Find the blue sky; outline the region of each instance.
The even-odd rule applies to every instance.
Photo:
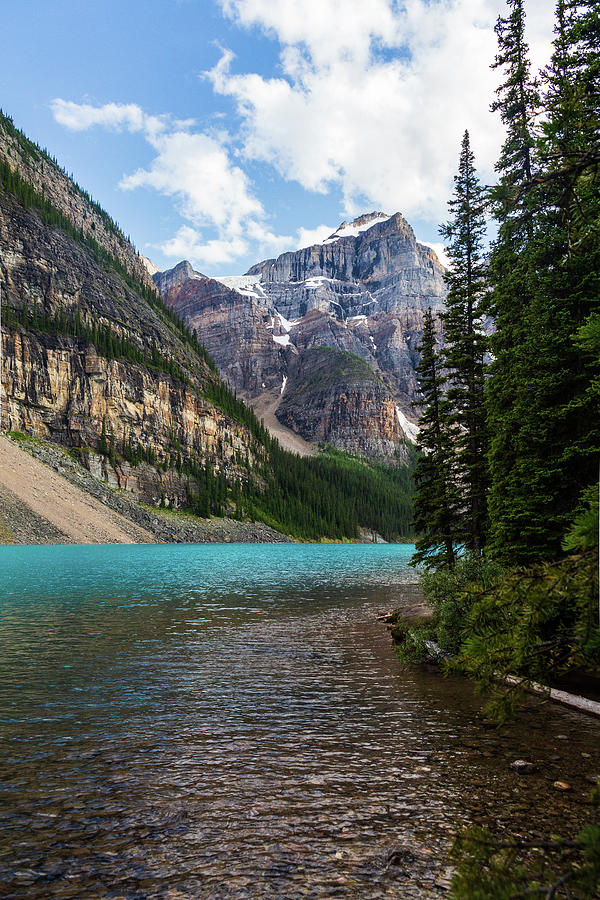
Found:
[[[421,240],[438,243],[437,225],[444,220],[462,133],[468,127],[482,180],[489,184],[503,131],[488,109],[498,76],[488,68],[496,51],[493,23],[505,9],[504,0],[240,0],[23,0],[3,16],[3,48],[0,60],[1,106],[29,136],[47,149],[114,217],[142,252],[164,269],[187,257],[205,274],[239,274],[257,261],[322,239],[342,221],[367,211],[403,212]],[[536,67],[548,60],[552,29],[551,0],[528,0],[528,37]]]

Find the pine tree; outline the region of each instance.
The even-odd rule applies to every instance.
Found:
[[[488,388],[489,422],[493,437],[490,459],[492,482],[490,505],[493,551],[508,560],[525,564],[540,558],[553,558],[561,553],[561,539],[577,507],[581,493],[597,476],[597,457],[600,450],[600,427],[597,407],[587,387],[594,373],[591,360],[578,349],[577,329],[598,313],[600,293],[599,74],[600,29],[597,3],[559,0],[553,57],[543,76],[546,88],[545,115],[537,145],[538,168],[528,193],[528,210],[532,226],[525,243],[512,258],[512,275],[506,272],[512,234],[510,219],[505,216],[492,264],[497,332],[492,345],[495,356]]]
[[[484,359],[487,341],[482,328],[486,283],[486,274],[483,259],[483,242],[485,231],[485,196],[477,176],[468,130],[462,140],[458,173],[455,177],[454,194],[448,205],[453,219],[439,229],[446,242],[451,265],[445,276],[448,292],[445,311],[441,317],[444,325],[445,343],[442,358],[448,384],[447,397],[453,429],[453,454],[462,506],[459,533],[461,543],[476,554],[483,552],[487,534],[487,511],[486,496],[488,487],[487,438],[484,398]]]
[[[499,224],[498,236],[490,255],[488,309],[495,321],[495,331],[490,340],[492,355],[485,391],[489,435],[490,489],[488,499],[490,522],[490,549],[497,555],[518,553],[517,544],[527,524],[527,513],[523,503],[523,487],[516,475],[521,450],[519,432],[532,401],[527,385],[531,362],[531,326],[529,314],[534,292],[531,275],[530,251],[535,229],[536,190],[533,178],[537,171],[535,122],[540,106],[538,87],[530,75],[529,53],[524,34],[525,21],[523,0],[508,0],[508,16],[499,18],[496,27],[499,49],[493,67],[503,69],[504,77],[491,108],[499,112],[506,129],[506,136],[496,168],[499,174],[499,183],[490,193],[494,215]]]
[[[452,430],[449,424],[448,405],[444,393],[444,378],[440,371],[440,362],[436,347],[435,320],[429,308],[425,315],[423,337],[419,348],[421,356],[417,371],[423,411],[419,420],[418,448],[424,453],[418,460],[414,474],[416,489],[413,510],[414,526],[417,534],[416,551],[412,560],[413,564],[423,564],[428,567],[454,567],[456,555],[455,547],[458,527],[457,510],[458,501],[452,463]]]
[[[558,0],[554,50],[551,62],[543,75],[546,86],[546,114],[540,142],[540,156],[544,164],[542,183],[542,216],[545,239],[536,246],[536,265],[541,274],[538,309],[538,318],[547,344],[555,354],[543,373],[549,384],[546,405],[555,410],[552,419],[552,438],[558,449],[548,480],[553,486],[551,546],[557,546],[566,525],[572,520],[581,496],[597,479],[597,462],[600,452],[600,413],[588,389],[597,369],[597,361],[580,352],[578,333],[585,323],[589,324],[600,315],[600,7],[591,0]]]
[[[537,82],[530,75],[529,51],[524,32],[525,24],[524,0],[507,0],[508,16],[498,18],[495,28],[499,51],[492,66],[495,70],[502,67],[505,73],[503,82],[496,91],[496,99],[491,105],[491,110],[499,112],[502,121],[506,128],[506,136],[496,168],[501,175],[500,182],[492,195],[496,202],[504,205],[505,214],[510,218],[522,214],[524,194],[530,186],[534,172],[535,121],[539,111],[540,101]]]

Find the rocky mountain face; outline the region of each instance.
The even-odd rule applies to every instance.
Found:
[[[408,222],[398,213],[391,216],[373,212],[342,225],[322,243],[254,265],[245,276],[215,279],[196,274],[187,263],[180,263],[175,269],[152,276],[164,299],[196,332],[215,360],[223,378],[252,404],[263,405],[266,396],[279,397],[275,413],[279,421],[309,441],[328,441],[335,446],[389,461],[403,457],[405,439],[414,439],[412,402],[417,396],[416,368],[425,310],[439,311],[445,302],[444,270],[433,250],[418,243]],[[317,384],[308,377],[317,364],[320,380]],[[366,365],[357,368],[356,356]],[[327,348],[334,353],[313,352]]]
[[[247,477],[241,459],[260,451],[247,429],[207,400],[219,381],[189,337],[165,309],[142,260],[111,220],[68,180],[56,164],[13,128],[9,119],[0,120],[0,233],[0,275],[2,291],[2,427],[70,446],[90,469],[145,502],[184,503],[193,487],[188,466],[210,464],[212,470],[237,479]]]
[[[72,223],[73,227],[89,238],[93,239],[101,248],[113,257],[141,284],[147,287],[152,287],[151,278],[143,259],[107,213],[59,167],[58,163],[16,128],[9,117],[0,115],[0,159],[6,162],[37,192],[42,195]]]
[[[390,461],[402,456],[400,451],[405,439],[394,401],[384,383],[360,357],[323,346],[308,349],[294,357],[290,366],[290,371],[277,413],[279,421],[307,440],[328,443],[340,449],[359,453],[363,456]]]

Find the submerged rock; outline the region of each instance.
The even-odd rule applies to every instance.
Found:
[[[520,774],[530,774],[534,772],[537,768],[535,764],[529,761],[521,759],[517,759],[510,764],[510,768],[519,773]]]

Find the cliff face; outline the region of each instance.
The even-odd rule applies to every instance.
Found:
[[[354,450],[376,458],[390,458],[401,448],[406,435],[398,423],[396,405],[409,420],[416,418],[411,404],[417,397],[416,366],[425,310],[441,311],[445,299],[444,270],[431,249],[417,243],[411,227],[400,214],[371,213],[341,226],[323,243],[259,263],[244,276],[214,280],[193,272],[187,263],[153,277],[166,302],[193,327],[209,349],[223,377],[252,403],[262,404],[265,392],[280,391],[281,398],[276,414],[280,421],[310,441],[326,440],[341,448]],[[306,357],[307,351],[324,347],[361,357],[386,392],[367,402],[355,396],[352,424],[330,429],[328,439],[323,437],[325,426],[309,414],[291,413],[286,400],[314,357]],[[320,422],[333,421],[347,405],[352,385],[338,378],[335,387],[319,398]],[[324,365],[334,357],[323,357],[319,364]]]
[[[191,389],[174,383],[170,378],[152,373],[145,367],[99,357],[91,346],[60,336],[13,332],[5,335],[3,385],[6,399],[3,420],[10,430],[19,431],[78,449],[81,461],[95,474],[99,474],[112,485],[132,493],[143,502],[158,503],[163,495],[176,505],[187,499],[189,480],[174,468],[161,472],[154,466],[128,463],[124,455],[128,444],[152,449],[159,460],[179,451],[184,459],[193,456],[199,447],[203,457],[218,460],[217,466],[229,474],[236,474],[235,452],[245,452],[247,441],[243,431]],[[114,463],[97,451],[103,428],[115,447]]]
[[[142,258],[106,212],[69,178],[57,163],[13,126],[11,119],[0,114],[0,159],[8,163],[21,177],[65,215],[76,229],[95,240],[105,251],[113,256],[143,285],[151,287],[153,283]]]
[[[195,273],[188,263],[182,263],[174,269],[154,277],[166,303],[192,328],[196,330],[202,343],[216,363],[220,373],[232,387],[247,397],[254,397],[271,388],[282,385],[282,374],[286,369],[284,346],[274,340],[274,335],[285,334],[271,304],[259,287],[233,289],[224,283]]]
[[[387,218],[381,213],[373,213],[357,218],[351,223],[342,223],[339,229],[321,244],[283,254],[276,259],[261,262],[250,269],[248,274],[261,276],[262,283],[276,285],[305,284],[308,279],[320,278],[362,286],[372,294],[390,283],[398,288],[394,306],[402,305],[410,297],[424,301],[445,296],[442,267],[431,249],[417,243],[413,230],[399,212]],[[297,293],[297,299],[302,303],[302,295]],[[338,291],[343,292],[343,286],[338,286]],[[344,304],[348,313],[350,304]],[[380,309],[380,298],[376,306]],[[295,312],[300,312],[300,305]]]
[[[0,275],[2,286],[2,426],[8,430],[21,431],[73,447],[92,471],[102,472],[107,480],[147,502],[181,503],[196,489],[187,464],[203,465],[208,460],[214,470],[238,478],[246,475],[238,462],[248,449],[252,459],[253,445],[248,431],[216,408],[204,395],[218,380],[177,324],[169,318],[138,255],[126,241],[123,245],[82,193],[65,188],[65,175],[55,184],[47,173],[58,169],[44,157],[38,160],[43,174],[36,173],[34,156],[22,160],[18,155],[19,142],[4,130],[0,121],[0,150],[18,172],[30,172],[37,185],[44,184],[46,199],[51,193],[62,216],[78,211],[94,231],[96,247],[109,248],[126,268],[128,284],[97,249],[95,253],[59,228],[47,224],[35,208],[27,209],[20,199],[0,184]],[[139,290],[128,286],[138,281]]]
[[[390,392],[369,366],[356,356],[324,347],[315,347],[300,354],[292,362],[286,388],[277,412],[280,421],[307,440],[323,442],[348,451],[389,463],[407,462],[405,435],[400,424],[395,402]]]

